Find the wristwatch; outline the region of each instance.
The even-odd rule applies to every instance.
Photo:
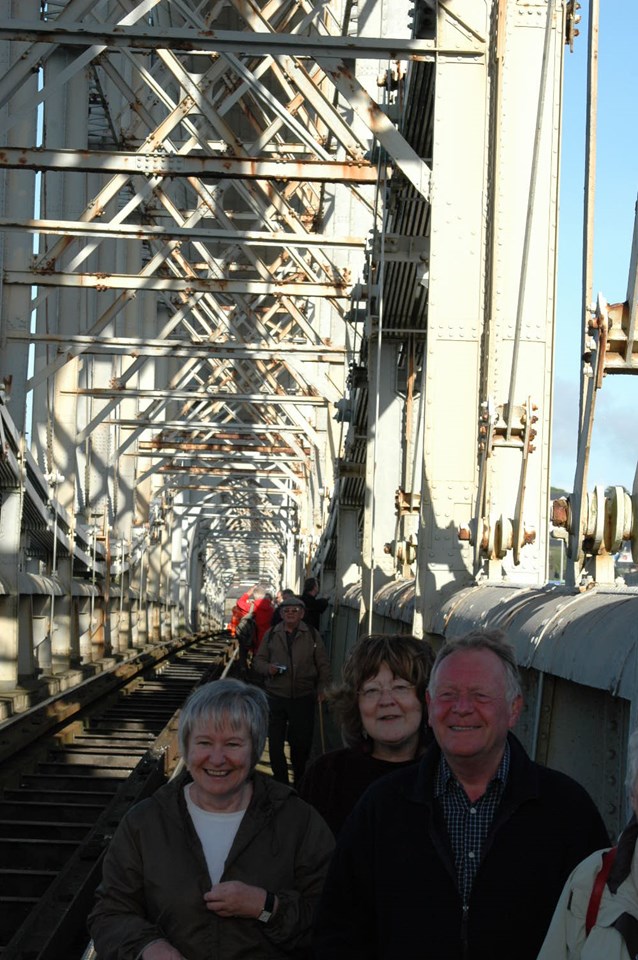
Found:
[[[264,907],[258,918],[259,922],[267,923],[270,919],[274,911],[275,903],[275,895],[271,892],[267,892]]]

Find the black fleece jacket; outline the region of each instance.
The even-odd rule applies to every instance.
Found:
[[[437,744],[432,745],[418,764],[387,776],[369,788],[343,828],[324,889],[317,917],[314,950],[318,960],[535,960],[567,876],[578,862],[595,850],[608,845],[607,833],[598,811],[586,791],[570,777],[532,762],[517,739],[510,734],[510,771],[505,790],[486,841],[467,913],[464,917],[447,829],[433,790],[440,754]]]

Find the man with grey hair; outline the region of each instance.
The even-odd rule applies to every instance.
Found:
[[[315,950],[317,960],[392,960],[418,956],[443,960],[535,960],[566,877],[579,860],[607,842],[607,835],[599,814],[587,793],[573,779],[532,762],[511,732],[522,710],[522,698],[514,652],[500,632],[475,632],[444,645],[435,659],[426,700],[436,743],[426,750],[420,763],[384,778],[367,791],[343,829],[323,894],[316,925]]]

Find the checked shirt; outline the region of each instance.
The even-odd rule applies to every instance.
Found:
[[[509,771],[510,750],[507,742],[501,762],[484,795],[474,802],[470,801],[463,788],[454,776],[445,758],[441,756],[435,784],[435,797],[441,805],[453,852],[459,888],[462,898],[464,911],[467,911],[472,886],[480,864],[483,847],[506,784]]]

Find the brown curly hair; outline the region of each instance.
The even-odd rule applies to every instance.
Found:
[[[330,689],[327,693],[337,719],[341,726],[342,737],[347,747],[362,746],[367,742],[359,710],[358,695],[363,683],[377,675],[382,665],[387,665],[393,675],[415,685],[417,698],[423,705],[423,720],[421,739],[424,744],[429,739],[425,695],[434,658],[434,652],[428,642],[405,634],[370,634],[359,639],[349,653],[343,668],[341,684]]]

